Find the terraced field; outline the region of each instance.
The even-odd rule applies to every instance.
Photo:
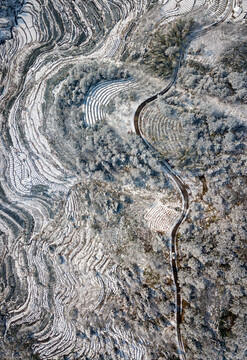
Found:
[[[182,300],[178,279],[176,234],[188,211],[188,193],[181,177],[165,161],[158,158],[184,150],[185,137],[181,120],[173,122],[159,110],[156,95],[144,106],[134,121],[135,109],[153,93],[161,95],[162,90],[156,80],[133,63],[119,61],[130,44],[138,23],[152,11],[157,11],[157,21],[151,26],[161,28],[182,15],[204,13],[207,19],[206,27],[231,18],[232,2],[228,0],[165,1],[137,0],[76,0],[11,1],[11,12],[2,4],[0,23],[1,38],[0,47],[0,122],[1,126],[0,147],[0,284],[0,329],[2,337],[0,355],[1,359],[133,359],[137,360],[186,359],[186,347],[183,343],[182,322]],[[121,125],[125,133],[119,133],[118,125],[110,126],[109,111],[116,120],[113,124],[122,123],[119,103],[126,108],[131,124]],[[171,87],[175,84],[176,74],[171,80]],[[137,135],[132,132],[138,123]],[[181,58],[174,74],[179,70]]]
[[[97,83],[95,86],[91,87],[89,91],[86,96],[84,104],[84,119],[85,123],[91,126],[95,124],[98,121],[100,121],[104,119],[103,109],[109,102],[113,98],[120,92],[128,89],[133,81],[133,78],[128,80],[120,80],[101,82]]]

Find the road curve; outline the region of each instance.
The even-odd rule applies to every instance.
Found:
[[[146,105],[151,102],[157,99],[159,95],[160,96],[163,95],[172,87],[176,80],[177,75],[180,65],[182,57],[182,51],[180,54],[180,57],[177,65],[172,76],[172,79],[166,88],[165,88],[160,92],[145,100],[139,105],[134,115],[134,123],[135,131],[137,135],[141,136],[141,133],[139,127],[139,119],[141,112]]]
[[[164,173],[171,179],[175,186],[179,191],[181,195],[182,199],[182,211],[179,218],[174,226],[172,230],[171,236],[170,251],[170,262],[172,270],[174,286],[175,286],[175,326],[179,356],[181,360],[186,360],[186,357],[182,338],[181,333],[180,326],[182,319],[182,301],[179,283],[178,280],[178,268],[177,245],[177,232],[180,225],[186,217],[189,205],[189,198],[188,194],[187,187],[183,181],[172,169],[168,163],[164,159],[160,159],[163,169]],[[141,129],[140,122],[140,116],[141,112],[146,105],[157,99],[158,96],[166,93],[172,86],[175,82],[182,57],[182,52],[181,52],[179,60],[170,82],[162,91],[155,95],[147,99],[139,105],[135,113],[134,117],[134,121],[135,131],[137,135],[141,136],[146,145],[157,154],[159,154],[157,150],[154,146],[150,144],[143,133]]]
[[[179,358],[182,360],[186,360],[186,356],[180,327],[182,320],[182,300],[178,277],[178,268],[177,245],[177,234],[179,227],[186,217],[189,209],[189,201],[188,188],[179,175],[175,173],[166,160],[158,158],[162,164],[164,173],[169,177],[181,194],[182,202],[182,211],[179,218],[173,228],[171,233],[170,254],[170,262],[172,270],[174,286],[175,286],[175,326],[177,341]],[[218,21],[189,35],[187,39],[182,46],[180,50],[180,54],[173,72],[171,80],[167,86],[161,91],[143,101],[138,107],[134,115],[134,126],[136,134],[140,136],[147,146],[157,155],[159,155],[159,151],[148,141],[142,131],[140,124],[140,116],[142,111],[146,105],[152,102],[170,90],[171,87],[175,84],[185,49],[191,40],[206,34],[208,31],[222,23],[230,15],[228,10],[224,15],[222,15]],[[232,5],[232,0],[228,1],[231,6],[229,6],[230,12]]]

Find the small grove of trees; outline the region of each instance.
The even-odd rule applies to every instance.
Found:
[[[221,59],[221,61],[229,70],[238,72],[243,73],[241,72],[247,71],[247,43],[243,41],[244,42],[239,42],[234,44],[225,52]]]
[[[178,85],[194,94],[201,95],[205,94],[211,96],[216,97],[225,102],[233,102],[237,101],[243,103],[247,103],[247,85],[246,87],[247,72],[231,71],[226,71],[222,66],[215,69],[213,69],[208,66],[196,61],[190,60],[180,69],[178,76]]]
[[[72,106],[78,107],[81,106],[89,89],[100,81],[108,80],[123,79],[130,77],[128,70],[121,66],[120,67],[110,64],[101,63],[94,61],[88,63],[75,66],[70,70],[66,81],[65,81],[60,93],[60,95],[58,103],[58,107],[63,110]]]
[[[242,161],[236,158],[232,161],[228,158],[226,163],[221,165],[222,173],[218,175],[209,171],[205,175],[208,187],[201,200],[198,199],[190,204],[190,213],[185,223],[181,226],[180,251],[182,258],[179,274],[179,280],[184,300],[188,305],[185,310],[185,315],[183,324],[185,340],[188,345],[187,358],[193,358],[193,354],[197,353],[200,359],[208,359],[208,353],[212,358],[223,359],[239,359],[244,358],[246,333],[244,330],[246,325],[246,310],[245,289],[246,269],[245,265],[246,213],[246,156]],[[210,337],[214,338],[214,343],[209,341]]]
[[[237,160],[240,155],[244,155],[246,150],[246,125],[244,121],[239,118],[226,114],[208,103],[205,106],[202,101],[198,99],[193,100],[186,95],[173,92],[168,95],[164,98],[160,97],[158,101],[160,111],[164,118],[164,125],[166,137],[162,137],[163,132],[161,132],[160,144],[156,141],[163,153],[162,155],[169,159],[174,166],[185,171],[189,171],[194,175],[202,175],[202,172],[211,169],[217,177],[220,171],[228,166],[229,162]],[[228,176],[226,170],[220,179],[226,181]],[[193,110],[186,108],[186,104],[194,106]],[[163,127],[161,122],[160,127]]]
[[[160,190],[168,186],[167,180],[164,176],[160,165],[155,158],[151,155],[150,151],[142,142],[139,138],[132,136],[127,141],[118,136],[114,130],[102,122],[97,129],[88,128],[81,132],[81,143],[79,157],[79,167],[81,172],[84,172],[91,177],[110,182],[116,182],[124,185],[131,184],[138,188],[150,187],[153,189]]]
[[[182,45],[195,26],[194,20],[184,20],[180,19],[173,24],[168,32],[164,34],[157,32],[151,40],[148,47],[149,48],[144,58],[144,62],[149,70],[157,76],[162,77],[170,76],[175,65],[178,57],[180,53]]]

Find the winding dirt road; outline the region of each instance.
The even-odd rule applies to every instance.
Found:
[[[171,179],[175,186],[179,191],[181,195],[182,199],[182,211],[179,218],[174,227],[171,234],[170,253],[170,262],[172,270],[174,286],[175,286],[175,327],[177,339],[178,351],[181,360],[185,360],[186,359],[184,347],[182,338],[181,333],[180,326],[182,319],[182,300],[180,288],[178,280],[178,268],[177,245],[177,232],[180,225],[186,217],[189,206],[189,198],[188,194],[187,187],[181,178],[175,173],[167,162],[163,159],[159,161],[161,161],[164,173]],[[135,130],[137,135],[141,136],[146,145],[157,154],[158,152],[153,145],[149,143],[142,131],[140,125],[140,116],[141,112],[146,105],[157,99],[158,96],[166,93],[172,86],[175,83],[182,56],[180,56],[179,64],[174,72],[173,77],[171,81],[164,90],[153,96],[147,99],[142,103],[140,104],[135,113],[134,118],[134,122]]]
[[[177,234],[179,227],[186,217],[189,209],[189,202],[188,187],[180,177],[173,170],[166,160],[158,158],[162,164],[164,173],[169,177],[181,194],[182,202],[182,211],[179,218],[176,223],[171,232],[170,255],[170,262],[172,270],[174,286],[175,286],[175,328],[177,340],[179,358],[182,360],[186,360],[186,355],[185,351],[180,327],[182,320],[182,301],[181,292],[178,279],[178,265],[177,242]],[[190,34],[180,49],[180,54],[173,72],[171,80],[167,86],[161,91],[143,101],[138,107],[134,116],[134,125],[136,134],[140,136],[147,146],[157,155],[159,155],[159,151],[148,141],[142,131],[140,123],[141,112],[146,105],[156,100],[158,97],[163,95],[169,91],[176,81],[178,72],[179,71],[184,54],[185,49],[192,40],[205,34],[210,30],[225,21],[232,9],[232,0],[230,0],[228,11],[220,17],[218,21],[202,29],[197,30]]]

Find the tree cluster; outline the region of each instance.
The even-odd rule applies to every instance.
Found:
[[[242,73],[247,71],[247,46],[246,42],[240,41],[234,44],[233,42],[232,46],[227,49],[221,57],[221,62],[231,71]]]
[[[77,107],[81,106],[89,89],[100,81],[107,80],[125,79],[130,76],[128,71],[124,67],[118,66],[111,64],[110,65],[94,61],[86,64],[76,66],[70,69],[67,80],[62,87],[60,95],[57,106],[62,110],[73,107],[73,106]]]
[[[191,357],[196,353],[200,359],[208,359],[208,356],[220,359],[241,359],[245,357],[246,327],[246,312],[247,308],[246,293],[246,232],[247,212],[246,171],[247,165],[246,156],[242,155],[237,158],[228,158],[227,163],[219,164],[217,170],[213,167],[204,173],[202,178],[206,185],[200,197],[190,204],[190,212],[186,221],[180,229],[181,233],[179,240],[181,257],[179,275],[179,279],[186,306],[183,328],[183,332]]]
[[[189,170],[194,175],[200,175],[209,170],[216,175],[222,173],[221,180],[228,176],[224,169],[227,169],[229,162],[234,162],[236,167],[239,162],[240,157],[245,155],[246,147],[246,135],[247,125],[241,120],[230,115],[226,115],[224,111],[221,110],[197,100],[192,101],[187,97],[181,94],[173,92],[163,100],[162,97],[159,101],[159,109],[165,117],[163,121],[171,124],[179,122],[183,134],[177,133],[177,126],[168,130],[168,138],[162,146],[163,151],[165,155],[175,166],[183,171]],[[177,142],[168,139],[171,134],[177,137]],[[187,103],[193,106],[193,110],[188,108],[186,104]],[[183,101],[179,100],[182,96]]]
[[[209,359],[241,359],[245,357],[247,303],[246,298],[246,260],[247,186],[247,159],[246,155],[247,137],[247,123],[236,115],[229,115],[223,109],[223,105],[218,107],[208,99],[215,97],[226,102],[231,101],[234,105],[246,103],[246,73],[233,65],[233,71],[224,64],[213,70],[210,66],[201,64],[195,61],[189,61],[180,69],[178,85],[189,92],[190,96],[177,90],[166,96],[165,101],[159,100],[159,108],[167,118],[180,122],[184,136],[176,149],[176,142],[173,143],[173,151],[168,159],[185,174],[195,177],[201,185],[201,192],[191,201],[189,215],[181,227],[179,235],[180,260],[179,281],[184,301],[184,317],[182,328],[188,358]],[[199,95],[208,95],[207,100],[201,99]]]
[[[160,189],[169,186],[161,170],[161,167],[155,158],[151,154],[150,150],[146,147],[140,139],[132,134],[127,141],[118,136],[114,130],[105,124],[100,124],[96,129],[88,128],[84,130],[83,135],[84,140],[80,151],[79,158],[80,169],[90,176],[101,180],[120,183],[124,185],[131,184],[135,187],[140,188],[145,188]]]
[[[180,86],[196,95],[206,95],[219,98],[219,100],[226,102],[233,102],[238,101],[241,103],[247,103],[247,73],[245,72],[240,73],[235,71],[229,73],[221,66],[213,70],[208,67],[201,65],[197,62],[192,62],[190,61],[187,66],[182,67],[179,74],[178,82],[179,86]]]
[[[246,56],[247,48],[245,40],[246,33],[242,31],[242,38],[237,42],[231,42],[227,47],[226,45],[214,67],[211,65],[207,64],[207,58],[205,55],[205,62],[202,62],[200,51],[193,53],[193,59],[189,59],[182,63],[182,65],[178,75],[178,85],[196,95],[207,95],[218,98],[220,100],[226,102],[238,102],[246,104],[247,102],[247,67]],[[197,60],[196,55],[200,55],[200,61]]]
[[[166,77],[171,75],[174,67],[177,61],[180,54],[181,48],[188,36],[193,30],[195,26],[195,22],[191,19],[192,20],[185,20],[179,19],[178,21],[172,24],[170,29],[164,34],[157,32],[151,40],[148,46],[148,50],[144,58],[144,62],[149,70],[156,76],[161,77]]]
[[[220,359],[242,359],[245,355],[244,344],[246,340],[246,312],[247,308],[246,293],[246,258],[247,190],[246,123],[206,104],[204,108],[200,102],[200,108],[189,112],[182,112],[174,111],[174,103],[178,106],[179,100],[175,101],[171,98],[172,105],[167,105],[166,116],[182,117],[181,121],[183,130],[186,136],[186,143],[184,143],[184,151],[187,155],[179,158],[179,152],[174,149],[172,161],[176,168],[180,168],[183,174],[187,173],[189,177],[196,177],[201,184],[201,191],[190,205],[190,211],[186,220],[180,229],[179,240],[180,258],[179,281],[184,301],[185,314],[182,331],[187,348],[187,354],[189,358],[194,358],[195,353],[199,359],[215,358]]]

